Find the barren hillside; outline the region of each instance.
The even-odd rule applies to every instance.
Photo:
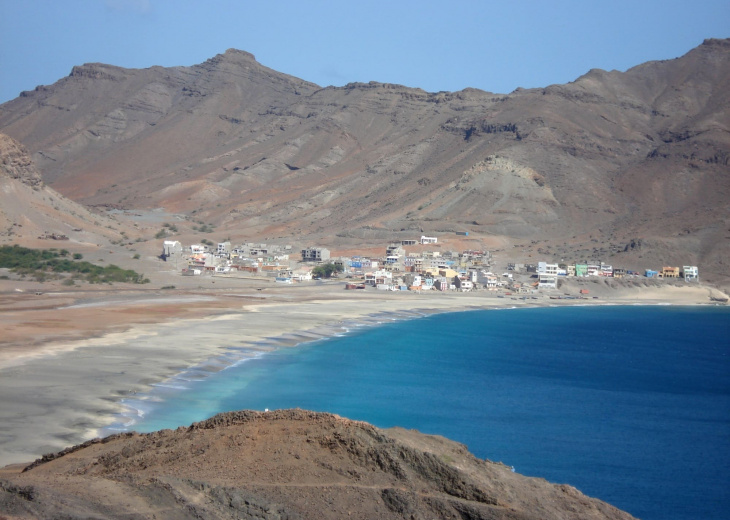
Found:
[[[526,259],[604,260],[628,267],[697,264],[707,274],[726,273],[730,246],[730,40],[708,40],[678,59],[642,64],[625,72],[593,70],[571,83],[498,95],[473,89],[436,93],[378,82],[323,88],[263,67],[248,53],[232,49],[197,66],[134,70],[99,64],[83,64],[53,85],[40,87],[0,106],[0,129],[30,149],[46,183],[77,202],[130,209],[162,207],[217,226],[219,234],[244,239],[293,237],[341,248],[433,233],[447,238],[460,230],[488,244],[518,244]]]
[[[292,410],[269,412],[230,412],[190,426],[146,435],[124,434],[89,442],[56,455],[48,456],[22,473],[6,468],[0,481],[0,511],[13,517],[114,518],[142,517],[164,519],[200,518],[379,519],[417,518],[526,519],[551,520],[629,519],[633,517],[599,500],[588,498],[574,488],[516,474],[505,465],[476,459],[464,446],[445,439],[400,429],[384,430],[329,414]]]
[[[30,156],[21,144],[4,134],[0,134],[0,242],[10,242],[41,247],[65,246],[72,243],[76,246],[85,246],[97,247],[97,242],[105,238],[118,239],[122,228],[120,224],[103,215],[90,212],[86,207],[64,197],[44,183]],[[67,238],[70,242],[60,241],[41,237]]]

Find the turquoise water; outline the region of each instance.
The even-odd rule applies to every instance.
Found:
[[[466,444],[477,456],[505,462],[521,473],[573,485],[585,493],[607,501],[643,519],[729,518],[730,504],[730,309],[710,307],[643,307],[619,306],[494,310],[441,314],[354,330],[345,336],[275,351],[193,382],[194,371],[154,391],[147,399],[128,402],[146,413],[143,419],[132,427],[140,431],[173,428],[228,410],[297,407],[334,413],[385,427],[396,425],[445,436]]]

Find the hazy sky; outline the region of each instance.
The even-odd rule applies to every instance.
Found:
[[[616,0],[599,2],[590,0],[520,0],[440,2],[433,1],[303,0],[293,1],[177,0],[0,0],[0,102],[5,102],[40,84],[51,84],[70,73],[72,66],[95,61],[135,68],[197,64],[231,47],[249,51],[265,66],[325,86],[375,80],[417,87],[433,92],[473,87],[504,94],[518,87],[530,88],[569,82],[593,68],[625,70],[646,61],[679,57],[709,38],[730,38],[730,0]]]

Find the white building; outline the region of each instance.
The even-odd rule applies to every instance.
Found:
[[[557,276],[559,268],[558,264],[553,264],[545,262],[538,262],[537,273],[540,274],[544,274],[548,275]]]
[[[182,255],[182,244],[178,241],[169,241],[167,240],[163,242],[163,256],[168,257],[175,255]]]
[[[432,237],[422,236],[420,240],[421,242],[421,244],[433,244],[437,243],[437,239],[436,237]]]
[[[699,281],[698,266],[683,266],[682,270],[683,272],[683,276],[685,281]]]
[[[217,254],[220,255],[227,255],[231,253],[231,242],[228,241],[224,242],[218,243],[217,248]]]
[[[540,273],[538,275],[538,288],[542,289],[545,288],[550,289],[550,288],[554,289],[557,288],[557,275]]]
[[[484,276],[486,279],[485,285],[487,289],[493,291],[497,289],[498,285],[498,281],[497,276],[490,272],[485,272]]]
[[[463,292],[469,292],[474,288],[474,284],[465,276],[456,276],[454,279],[454,283],[455,287]]]

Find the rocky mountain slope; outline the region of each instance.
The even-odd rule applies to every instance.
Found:
[[[441,438],[399,429],[384,430],[333,415],[296,410],[267,412],[230,412],[191,426],[144,435],[124,434],[90,442],[40,460],[21,473],[5,468],[0,479],[0,512],[10,517],[107,518],[240,518],[394,519],[401,518],[540,519],[631,519],[630,515],[596,499],[588,498],[571,486],[551,484],[542,479],[523,477],[502,464],[476,459],[463,445]]]
[[[0,128],[30,149],[46,182],[74,201],[128,208],[162,208],[215,224],[222,235],[245,238],[299,237],[333,247],[416,236],[422,232],[448,236],[463,230],[489,246],[519,244],[527,255],[557,260],[601,259],[631,267],[694,264],[709,272],[726,272],[730,240],[730,40],[708,40],[678,59],[642,64],[625,72],[593,70],[571,83],[498,95],[473,89],[436,93],[379,82],[323,88],[266,68],[246,52],[230,50],[197,66],[134,70],[99,64],[81,65],[52,86],[42,86],[0,106]]]
[[[6,135],[0,133],[0,243],[16,243],[44,247],[54,247],[67,242],[40,241],[39,237],[66,237],[77,245],[87,243],[95,245],[98,240],[106,238],[112,239],[119,238],[120,234],[117,230],[118,224],[106,216],[90,212],[86,207],[64,197],[44,183],[29,154],[20,143]]]

